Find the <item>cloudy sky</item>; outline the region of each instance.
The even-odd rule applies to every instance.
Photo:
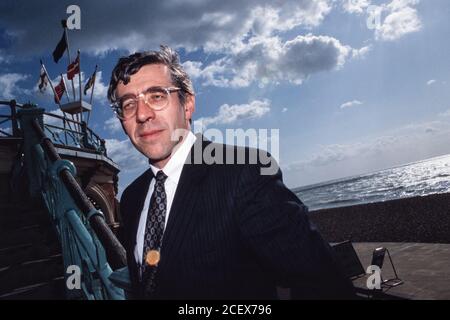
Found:
[[[184,65],[193,79],[197,97],[195,120],[196,128],[205,130],[218,129],[225,134],[225,129],[269,129],[269,136],[266,140],[273,142],[278,136],[270,136],[270,129],[279,129],[279,161],[288,187],[294,187],[377,170],[388,167],[450,153],[450,2],[446,0],[299,0],[286,1],[238,0],[96,1],[4,1],[0,2],[0,100],[15,98],[20,102],[32,101],[53,113],[56,109],[50,89],[43,95],[37,89],[40,67],[38,59],[42,58],[55,84],[67,65],[66,55],[57,65],[52,61],[51,54],[62,34],[60,20],[68,17],[65,8],[75,3],[81,8],[81,30],[68,31],[72,56],[80,48],[83,82],[99,65],[93,111],[89,125],[107,141],[109,154],[121,167],[120,190],[146,168],[146,159],[135,151],[108,107],[106,92],[111,71],[119,57],[140,50],[156,49],[161,43],[177,48]]]

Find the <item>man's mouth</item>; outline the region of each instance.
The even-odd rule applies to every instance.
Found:
[[[160,134],[160,133],[164,131],[164,129],[155,129],[153,130],[149,130],[139,133],[138,136],[140,138],[151,138],[155,137]]]

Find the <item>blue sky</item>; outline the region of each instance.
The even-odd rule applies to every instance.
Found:
[[[15,98],[20,102],[32,101],[49,111],[57,110],[50,89],[43,95],[37,89],[41,57],[56,84],[58,73],[63,73],[67,65],[66,55],[55,65],[50,56],[62,34],[59,21],[67,17],[66,8],[73,3],[81,8],[81,30],[68,31],[72,57],[80,47],[84,83],[98,63],[100,72],[97,80],[93,111],[89,125],[106,140],[110,155],[122,168],[119,185],[121,190],[147,167],[145,159],[135,151],[108,107],[106,92],[111,71],[119,57],[140,50],[156,49],[161,44],[167,44],[179,50],[181,59],[192,78],[197,95],[197,105],[194,120],[203,120],[208,129],[279,129],[279,161],[287,186],[294,187],[369,172],[392,166],[450,153],[450,21],[450,2],[446,0],[353,0],[235,1],[167,1],[34,1],[3,1],[0,5],[0,100]]]

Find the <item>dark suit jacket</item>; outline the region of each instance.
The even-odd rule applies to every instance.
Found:
[[[160,261],[156,276],[156,288],[154,298],[160,299],[277,299],[276,285],[290,288],[293,298],[343,299],[353,297],[353,287],[350,281],[344,278],[334,259],[329,246],[310,222],[307,215],[307,207],[283,184],[281,170],[272,175],[260,175],[261,164],[220,164],[228,151],[245,151],[247,155],[251,149],[226,146],[203,140],[199,135],[188,159],[193,157],[195,147],[216,151],[216,164],[184,164],[163,238]],[[127,252],[129,269],[135,296],[139,298],[138,270],[134,255],[137,229],[146,194],[153,176],[153,172],[149,169],[124,190],[121,200],[121,212],[124,224],[124,239]]]

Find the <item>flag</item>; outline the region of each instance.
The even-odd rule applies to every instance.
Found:
[[[66,89],[65,86],[62,76],[60,82],[54,89],[56,94],[54,98],[55,102],[55,103],[59,104],[62,97]]]
[[[91,77],[90,77],[85,85],[84,90],[84,95],[87,95],[87,91],[94,85],[95,82],[96,72],[95,70],[94,72]]]
[[[56,64],[59,60],[63,55],[64,53],[67,48],[66,35],[66,30],[64,29],[63,35],[61,39],[58,43],[54,51],[53,52],[53,58]]]
[[[42,94],[46,89],[48,84],[48,79],[45,70],[44,66],[41,66],[40,76],[39,89]]]
[[[74,76],[80,72],[79,57],[78,55],[77,57],[67,68],[67,78],[70,80],[72,80]]]

